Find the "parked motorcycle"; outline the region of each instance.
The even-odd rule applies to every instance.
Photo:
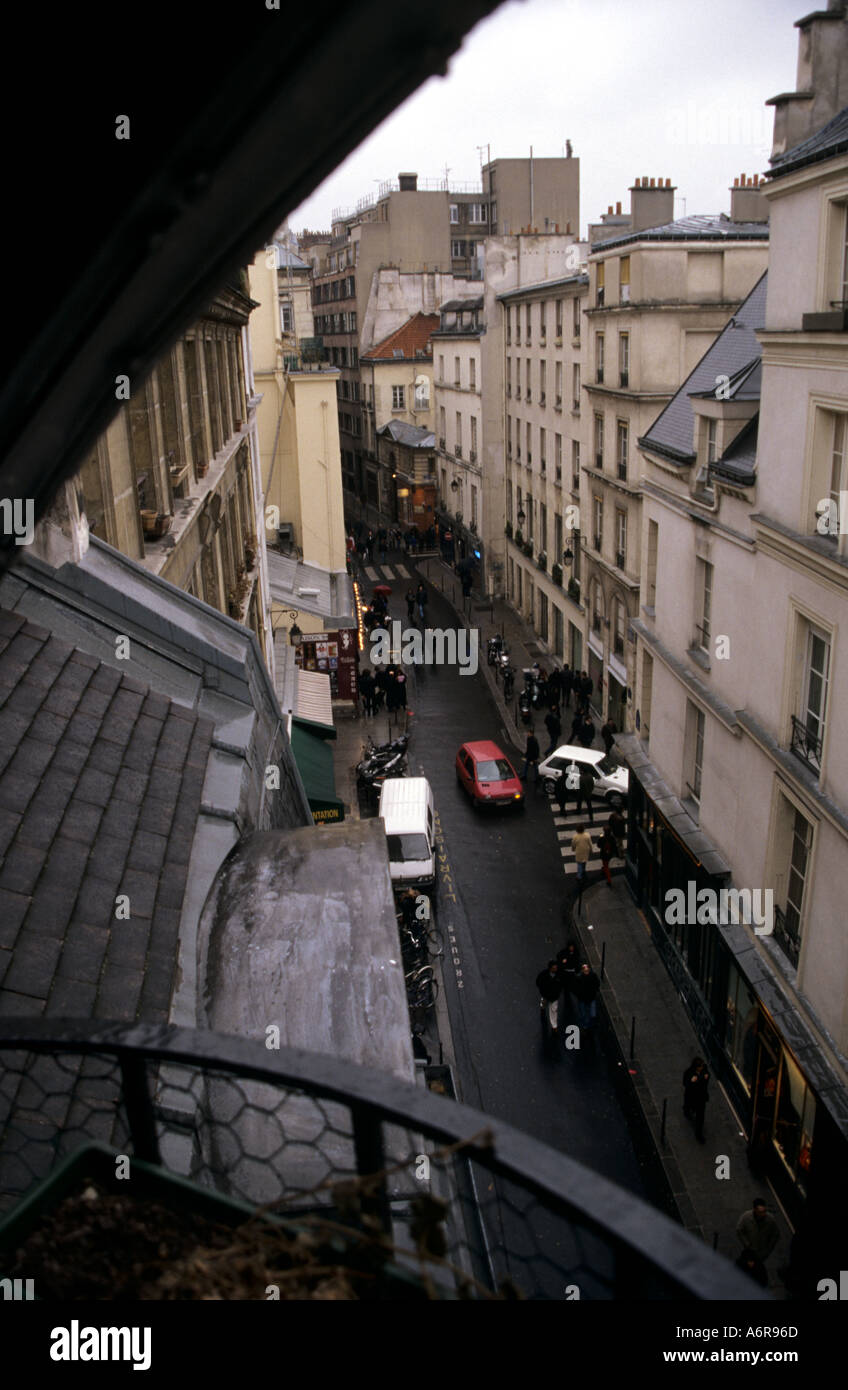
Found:
[[[386,743],[378,745],[369,737],[364,753],[364,759],[381,756],[392,756],[396,751],[406,751],[410,740],[410,734],[406,733]]]
[[[393,755],[386,757],[376,756],[364,759],[357,765],[356,770],[357,780],[360,785],[373,787],[385,780],[386,777],[406,776],[406,762],[405,751],[397,750]]]
[[[487,660],[489,665],[495,665],[500,655],[505,649],[503,636],[500,634],[496,634],[489,638],[487,644]]]
[[[531,700],[526,686],[520,693],[518,699],[518,706],[521,722],[526,726],[531,725]]]
[[[541,692],[538,677],[538,667],[523,668],[522,672],[524,679],[524,690],[533,709],[539,709],[541,705]]]
[[[514,688],[515,669],[507,660],[507,664],[503,668],[503,688],[504,698],[507,702],[512,699]]]

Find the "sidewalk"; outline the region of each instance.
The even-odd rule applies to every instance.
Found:
[[[601,997],[628,1068],[633,1086],[686,1228],[734,1261],[742,1250],[735,1233],[737,1221],[756,1196],[763,1196],[781,1231],[781,1240],[767,1262],[772,1296],[786,1296],[776,1271],[788,1262],[791,1231],[769,1185],[753,1178],[748,1167],[745,1135],[724,1090],[713,1077],[706,1114],[704,1145],[697,1141],[692,1124],[683,1115],[682,1071],[703,1050],[685,1007],[653,943],[646,917],[635,905],[623,875],[618,874],[610,887],[595,875],[584,893],[581,913],[575,920],[583,954],[600,976],[602,950],[605,958]],[[502,689],[486,659],[486,641],[496,632],[502,632],[517,672],[516,691],[520,688],[520,670],[537,659],[550,669],[555,659],[543,649],[522,618],[502,599],[492,605],[466,600],[464,616],[459,582],[447,565],[436,560],[429,561],[429,581],[453,603],[464,625],[480,629],[480,665],[508,731],[515,730],[516,745],[522,748],[527,729],[516,726],[517,702],[504,703]],[[667,1113],[664,1138],[661,1131],[664,1101]],[[631,1032],[634,1028],[634,1051],[630,1060]]]

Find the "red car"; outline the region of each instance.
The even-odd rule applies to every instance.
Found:
[[[524,789],[515,770],[501,749],[491,741],[468,742],[460,748],[456,758],[456,776],[459,783],[468,793],[474,806],[491,805],[513,805],[521,809],[524,805]]]

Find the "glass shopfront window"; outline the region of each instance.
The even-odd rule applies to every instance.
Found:
[[[802,1194],[806,1195],[805,1179],[810,1167],[816,1105],[812,1094],[795,1062],[784,1049],[781,1058],[777,1087],[777,1101],[775,1109],[773,1138],[776,1150]]]
[[[723,1044],[735,1071],[749,1095],[754,1084],[757,1058],[757,1030],[758,1008],[755,995],[734,965],[730,964],[729,968]]]

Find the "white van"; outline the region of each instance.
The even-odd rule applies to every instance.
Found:
[[[382,785],[379,804],[379,815],[384,822],[387,837],[390,871],[393,887],[398,890],[409,887],[432,887],[435,883],[436,871],[433,794],[429,783],[424,777],[387,778]]]

